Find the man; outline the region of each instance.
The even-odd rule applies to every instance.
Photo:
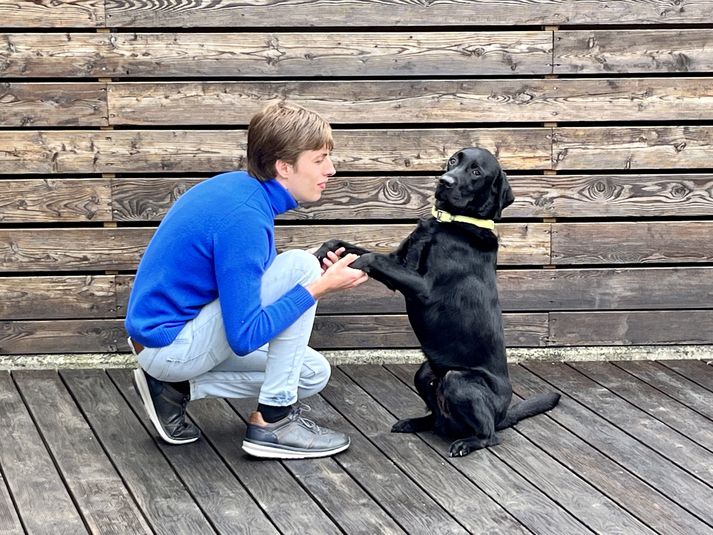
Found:
[[[356,255],[343,255],[341,250],[330,253],[323,266],[308,252],[295,250],[276,255],[274,240],[274,217],[301,204],[318,200],[335,170],[330,158],[333,143],[330,125],[316,113],[296,106],[276,103],[253,117],[248,128],[247,171],[220,174],[188,190],[171,208],[159,226],[140,263],[130,297],[125,324],[131,345],[138,358],[139,368],[134,371],[134,384],[161,439],[173,444],[191,443],[200,437],[200,431],[185,418],[188,400],[207,397],[258,398],[257,409],[249,418],[243,449],[253,456],[273,458],[302,458],[332,455],[349,447],[350,439],[345,434],[322,428],[301,415],[307,407],[296,401],[320,392],[329,380],[330,368],[325,358],[307,345],[312,330],[317,300],[326,294],[358,286],[369,277],[363,272],[349,267]]]

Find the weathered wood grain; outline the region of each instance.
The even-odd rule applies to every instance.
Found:
[[[625,0],[605,4],[592,0],[565,2],[554,0],[539,0],[535,2],[520,0],[509,2],[505,8],[497,0],[450,0],[439,2],[408,2],[401,0],[385,0],[377,3],[367,0],[340,1],[338,6],[325,0],[317,0],[305,3],[292,0],[248,1],[237,4],[223,0],[212,1],[198,0],[188,5],[175,5],[155,0],[140,3],[132,0],[108,0],[107,5],[107,25],[112,26],[146,27],[175,26],[247,26],[252,27],[275,26],[339,26],[347,22],[352,26],[380,26],[391,27],[413,25],[533,25],[598,24],[677,24],[710,22],[710,2],[706,0],[694,0],[679,4],[666,0],[641,1]]]
[[[674,120],[713,119],[713,83],[708,78],[644,78],[640,79],[575,79],[539,80],[533,79],[397,81],[393,80],[375,80],[274,82],[113,82],[108,85],[109,122],[116,125],[144,125],[247,124],[252,116],[269,103],[287,100],[317,111],[332,124],[475,122]]]
[[[430,433],[421,433],[417,435],[437,452],[446,463],[455,467],[500,505],[526,528],[535,533],[548,533],[553,530],[563,534],[584,533],[585,527],[561,505],[552,500],[524,476],[500,459],[490,447],[472,453],[465,459],[448,457],[448,447],[451,441]],[[360,407],[368,402],[367,406],[386,407],[390,413],[398,418],[406,418],[424,414],[424,401],[403,382],[397,380],[383,368],[376,366],[353,367],[345,366],[334,372],[329,385],[325,388],[338,403],[346,405],[350,399],[356,398],[359,402],[354,404]],[[358,387],[353,386],[352,381],[356,382]],[[409,444],[404,437],[403,443]],[[362,393],[362,389],[370,395]],[[371,401],[372,396],[377,402]],[[411,383],[410,377],[406,380]]]
[[[558,265],[614,263],[618,264],[643,263],[683,263],[710,262],[713,257],[713,246],[709,238],[713,229],[713,222],[705,221],[655,221],[651,222],[621,223],[559,223],[552,226],[552,262]]]
[[[10,490],[26,530],[17,521],[15,530],[10,530],[6,533],[37,533],[48,532],[66,535],[73,535],[87,532],[81,517],[74,504],[54,464],[51,454],[47,451],[26,407],[8,372],[0,372],[0,425],[4,430],[0,455],[5,480]],[[0,526],[9,527],[7,522],[13,518],[9,515],[0,520]],[[13,511],[12,516],[17,520],[17,513]]]
[[[508,176],[516,198],[514,203],[503,212],[505,217],[621,217],[642,216],[646,217],[667,216],[710,216],[713,212],[713,175],[709,174],[598,175],[572,175]],[[666,166],[666,162],[662,160],[661,165]]]
[[[644,411],[632,406],[625,400],[563,363],[544,363],[532,362],[525,365],[529,370],[542,377],[557,388],[563,391],[630,435],[709,485],[713,479],[713,454],[691,440],[685,435],[677,432],[662,422],[653,418]]]
[[[554,72],[559,74],[572,73],[581,74],[588,73],[653,73],[674,72],[678,73],[707,72],[713,68],[713,32],[710,28],[700,29],[687,28],[674,30],[660,29],[628,30],[564,30],[556,32],[554,36]],[[713,6],[708,5],[709,14]]]
[[[563,466],[544,451],[513,430],[506,430],[500,433],[501,443],[490,451],[515,471],[532,483],[543,493],[596,533],[613,533],[619,530],[627,533],[654,534],[651,530],[590,484],[583,480]],[[387,407],[392,406],[392,397],[404,394],[395,392],[406,387],[402,384],[394,384],[394,378],[389,378],[389,374],[382,366],[356,366],[347,368],[348,372],[352,370],[354,379]]]
[[[35,320],[0,321],[0,355],[47,353],[94,353],[125,352],[129,351],[123,319],[89,319],[79,320],[70,319],[49,321]],[[329,316],[317,316],[310,345],[318,349],[338,349],[371,347],[394,348],[416,348],[418,344],[405,315],[383,315]],[[519,346],[530,347],[544,346],[547,338],[548,319],[546,314],[505,314],[505,330],[508,344],[513,347]]]
[[[583,405],[564,394],[556,409],[549,412],[548,416],[617,463],[621,469],[627,470],[659,492],[695,515],[709,526],[713,524],[713,515],[707,504],[713,493],[711,488],[666,458],[612,424],[587,407],[589,400]],[[513,366],[509,369],[515,393],[523,397],[529,397],[538,393],[551,392],[556,389],[536,375],[521,366]],[[543,378],[549,378],[549,370],[541,368]],[[708,532],[711,527],[706,527],[703,532]],[[558,364],[550,364],[555,369]]]
[[[106,84],[87,82],[84,83],[0,83],[0,105],[2,109],[0,116],[0,126],[7,127],[87,126],[101,126],[108,125],[108,112]]]
[[[595,486],[660,534],[671,530],[682,535],[686,533],[708,533],[711,529],[690,513],[628,471],[575,435],[561,426],[550,417],[537,417],[524,420],[517,425],[517,430],[582,478]]]
[[[713,442],[713,422],[702,414],[696,411],[697,407],[693,405],[688,406],[671,398],[658,389],[636,378],[610,363],[592,362],[573,362],[569,364],[580,372],[670,427],[701,446],[708,448]],[[701,388],[697,393],[702,401],[709,397],[707,405],[713,407],[713,393],[706,394]],[[657,372],[659,367],[655,363],[647,362],[638,366],[646,370],[645,375],[652,368]],[[711,453],[703,458],[711,459]],[[690,385],[695,389],[698,385]]]
[[[706,344],[713,343],[713,310],[653,310],[649,311],[573,312],[553,312],[549,313],[550,323],[549,344],[554,346],[601,345],[661,345]]]
[[[0,473],[0,531],[5,534],[12,535],[19,535],[25,533],[14,505],[4,477]]]
[[[573,310],[699,309],[709,303],[713,292],[713,267],[672,267],[668,268],[582,269],[559,269],[555,270],[527,269],[499,270],[498,275],[498,290],[502,309],[507,312],[532,311],[540,312]],[[100,276],[69,276],[62,277],[12,277],[0,278],[0,319],[44,319],[57,318],[118,317],[124,315],[134,275]],[[405,314],[404,300],[400,293],[389,290],[378,282],[372,280],[348,292],[331,294],[320,300],[317,314]]]
[[[93,533],[115,533],[128,531],[132,533],[148,533],[152,532],[121,479],[70,395],[65,388],[56,371],[20,371],[12,372],[16,382],[30,411],[50,450],[66,484],[81,510],[88,527]]]
[[[18,28],[57,28],[64,27],[77,28],[81,27],[94,28],[105,25],[105,3],[100,0],[19,0],[11,1],[5,0],[0,3],[0,19],[3,27]]]
[[[512,217],[556,217],[705,216],[713,214],[713,174],[676,174],[672,175],[510,175],[509,180],[515,195],[515,202],[503,212],[505,220]],[[331,178],[321,200],[280,215],[279,220],[394,219],[416,219],[430,214],[436,182],[433,176],[365,176],[353,177],[337,175]],[[111,179],[113,221],[159,221],[179,196],[204,178],[160,178],[137,177]],[[22,202],[20,196],[12,194],[17,188],[10,181],[6,198],[8,203]],[[41,216],[52,221],[53,212]],[[17,214],[19,223],[22,214]]]
[[[697,412],[710,420],[713,419],[713,393],[705,386],[710,386],[712,377],[709,368],[698,367],[698,372],[691,378],[686,377],[670,368],[658,364],[647,362],[621,362],[615,364],[660,391]],[[705,446],[710,448],[710,442],[706,442]]]
[[[667,169],[706,168],[710,166],[711,147],[713,143],[713,127],[705,126],[673,126],[669,127],[612,127],[558,128],[554,130],[553,145],[553,167],[558,170],[597,169]]]
[[[310,345],[324,349],[345,349],[371,347],[387,348],[408,347],[419,347],[418,342],[405,315],[317,315]],[[506,341],[509,346],[530,347],[544,346],[547,340],[548,320],[547,315],[535,313],[525,314],[510,313],[504,315],[504,322]]]
[[[28,229],[0,229],[0,272],[29,271],[109,270],[128,270],[135,269],[155,229],[121,227],[117,228]],[[393,250],[412,229],[414,225],[352,225],[346,226],[320,225],[300,226],[277,226],[276,231],[276,244],[278,251],[295,248],[307,249],[320,245],[329,238],[338,237],[369,249],[383,252]],[[511,224],[501,224],[498,230],[501,237],[501,252],[499,257],[501,264],[516,263],[537,264],[549,261],[549,224]]]
[[[339,531],[335,523],[289,471],[284,463],[276,462],[265,462],[251,458],[236,446],[236,441],[245,436],[246,424],[224,400],[217,399],[193,400],[188,406],[189,415],[203,431],[203,439],[209,441],[243,485],[250,490],[251,495],[282,533],[313,533],[317,535],[331,535]],[[128,373],[122,369],[108,372],[120,384],[130,384]]]
[[[245,163],[246,132],[241,130],[181,130],[159,131],[116,130],[112,131],[0,131],[0,164],[5,173],[86,173],[159,172],[220,172],[243,168]],[[547,169],[551,167],[550,128],[514,128],[510,129],[421,129],[339,130],[334,133],[335,149],[333,160],[338,171],[442,171],[446,160],[452,153],[464,147],[479,145],[494,153],[506,169]]]
[[[83,410],[84,416],[96,435],[99,443],[107,454],[154,531],[160,534],[182,534],[186,535],[204,532],[209,533],[213,532],[210,524],[182,481],[167,461],[156,454],[156,445],[103,370],[68,370],[63,372],[62,377],[70,393]],[[216,496],[220,483],[220,473],[215,470],[216,484]],[[203,458],[207,469],[211,458]],[[182,451],[198,449],[191,445]],[[240,498],[236,492],[235,501]],[[142,405],[138,409],[143,411]]]
[[[112,217],[112,194],[109,179],[60,179],[50,177],[42,179],[0,179],[0,223],[79,222],[89,222],[110,221]]]
[[[211,446],[202,440],[183,447],[176,447],[151,438],[155,431],[129,378],[115,386],[103,370],[63,370],[61,376],[80,406],[98,438],[156,532],[166,534],[214,533],[239,535],[248,532],[273,535],[277,533],[274,527]]]
[[[425,477],[414,477],[414,471],[406,462],[402,463],[385,456],[380,443],[364,435],[365,430],[354,421],[353,413],[369,411],[359,402],[359,409],[353,410],[356,403],[351,405],[351,409],[344,410],[344,404],[336,405],[326,396],[327,401],[321,396],[326,394],[323,390],[320,396],[313,396],[306,400],[311,410],[310,415],[322,426],[349,434],[351,441],[348,454],[335,457],[340,466],[352,476],[407,533],[454,534],[466,534],[480,531],[487,533],[487,529],[465,530],[461,511],[455,512],[450,498],[445,505],[433,495],[443,496],[444,490],[434,488],[449,482],[444,476],[439,484],[433,479],[442,479],[426,467],[436,464],[427,461],[420,467],[431,476],[430,482],[425,482]],[[519,526],[494,504],[483,505],[478,510],[479,527],[486,526],[490,523],[490,530],[496,525],[492,518],[482,519],[485,515],[500,520],[500,529],[510,528],[515,533],[525,533]],[[481,504],[482,497],[477,495],[477,488],[470,486],[467,496],[472,505],[479,497],[477,504]],[[391,419],[387,416],[382,422],[382,434],[390,435],[388,424]],[[385,414],[383,410],[373,415],[375,419]],[[471,524],[473,515],[468,515]],[[456,492],[451,486],[451,492]]]
[[[325,511],[342,529],[346,533],[378,533],[388,535],[407,533],[387,512],[379,502],[357,483],[354,477],[339,464],[335,458],[329,458],[293,460],[284,464],[295,478],[302,484]],[[247,420],[251,412],[255,410],[255,400],[247,399],[228,399],[229,404],[238,412],[243,420]],[[320,419],[319,413],[311,413],[310,418]],[[342,454],[348,456],[351,452]]]
[[[487,533],[501,530],[510,533],[529,533],[507,512],[507,504],[499,504],[450,464],[444,464],[428,445],[414,434],[394,434],[389,431],[397,419],[345,374],[353,375],[352,367],[342,368],[333,371],[333,378],[321,394],[334,407],[354,426],[352,431],[353,449],[358,446],[372,457],[382,457],[402,470],[432,496],[471,533]],[[442,531],[439,523],[432,523],[432,530]],[[473,507],[474,502],[478,504],[477,509]],[[364,434],[366,441],[359,432]],[[425,532],[429,530],[416,530]]]
[[[101,319],[89,320],[18,321],[0,321],[0,354],[10,355],[58,353],[103,353],[128,352],[129,348],[126,340],[127,336],[123,324],[123,320]]]
[[[660,360],[659,363],[667,368],[676,372],[685,378],[713,392],[713,366],[710,361],[687,360]]]
[[[502,269],[498,271],[498,283],[499,297],[502,310],[511,312],[524,311],[600,310],[670,309],[696,309],[706,307],[713,296],[713,270],[708,267],[672,267],[668,268],[634,268],[570,269]],[[350,291],[327,296],[319,301],[318,312],[322,314],[338,314],[345,311],[352,313],[405,313],[405,303],[400,293],[391,291],[376,281],[369,281],[363,285]]]
[[[38,277],[0,277],[0,319],[52,319],[75,318],[108,318],[117,316],[117,300],[114,276],[76,276],[64,277],[60,276]]]
[[[367,76],[402,75],[421,76],[469,74],[476,72],[483,75],[545,74],[551,72],[552,34],[546,31],[480,32],[417,32],[319,33],[296,32],[262,33],[64,33],[11,33],[0,35],[0,77],[129,77],[260,76]]]

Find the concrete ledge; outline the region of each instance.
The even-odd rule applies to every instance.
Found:
[[[713,345],[689,345],[685,346],[601,346],[534,348],[508,348],[508,361],[514,363],[532,360],[561,361],[600,361],[693,359],[713,361]],[[0,355],[0,370],[27,369],[109,368],[130,368],[136,366],[136,359],[131,353],[100,353],[98,354],[51,354],[4,356]],[[368,349],[370,350],[359,350],[322,351],[324,355],[333,365],[350,364],[419,363],[425,359],[419,350]]]

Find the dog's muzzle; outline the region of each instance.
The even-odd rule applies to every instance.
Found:
[[[439,183],[444,185],[450,187],[454,185],[456,181],[455,178],[447,174],[443,174],[439,179]]]

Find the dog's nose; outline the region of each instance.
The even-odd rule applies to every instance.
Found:
[[[455,182],[455,178],[447,174],[443,174],[439,179],[439,182],[449,186],[452,186]]]

